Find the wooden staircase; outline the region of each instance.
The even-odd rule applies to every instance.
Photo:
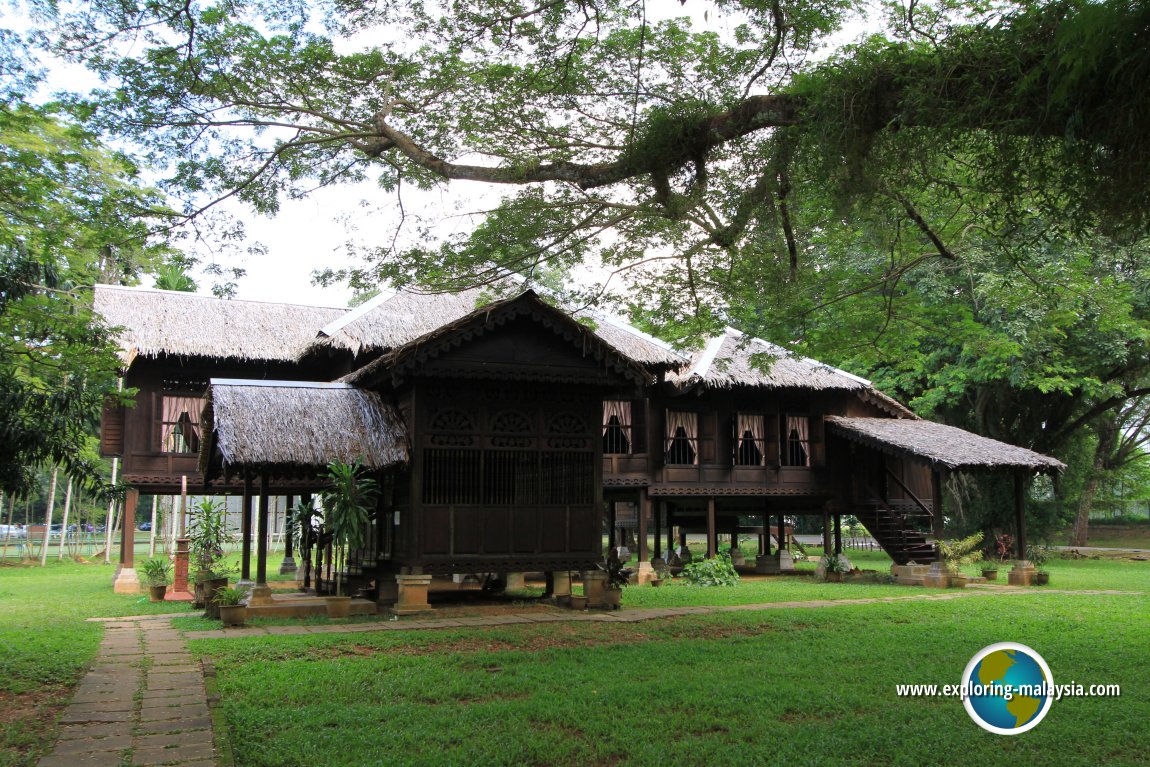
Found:
[[[911,503],[889,502],[874,498],[865,502],[855,504],[850,510],[897,565],[905,565],[912,561],[918,564],[931,564],[939,558],[936,545],[928,542],[926,530],[930,529],[930,515]]]

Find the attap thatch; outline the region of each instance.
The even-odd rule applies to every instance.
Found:
[[[712,339],[694,355],[691,366],[685,370],[669,375],[668,379],[680,388],[729,389],[737,387],[753,387],[769,389],[798,388],[813,390],[864,390],[872,387],[869,381],[817,361],[797,356],[778,346],[758,338],[750,337],[732,328],[727,328],[724,333]]]
[[[348,462],[359,459],[370,468],[381,468],[407,462],[409,442],[405,425],[397,412],[376,393],[341,384],[279,381],[253,381],[230,379],[213,379],[209,387],[203,416],[204,432],[208,437],[201,455],[201,467],[206,471],[218,459],[227,470],[242,467],[321,467],[336,459]]]
[[[851,440],[892,454],[917,457],[938,468],[953,470],[1018,469],[1048,473],[1060,472],[1066,468],[1062,462],[1031,450],[977,435],[959,428],[930,421],[894,418],[858,418],[830,416],[825,418],[828,430]]]
[[[492,301],[488,289],[473,288],[456,293],[423,293],[412,290],[402,290],[390,296],[380,296],[324,327],[312,347],[344,349],[358,355],[369,352],[391,352],[472,314]],[[620,353],[639,363],[653,367],[676,368],[686,364],[686,357],[673,350],[669,345],[617,320],[586,310],[573,311],[569,308],[559,307],[577,321],[587,321],[593,333]],[[524,293],[521,287],[513,285],[505,290],[499,300],[508,300]]]
[[[137,355],[148,357],[171,355],[258,361],[290,361],[296,359],[323,326],[347,313],[342,309],[256,301],[226,300],[190,293],[104,285],[97,285],[94,291],[94,309],[111,326],[119,328],[118,336],[126,361]]]

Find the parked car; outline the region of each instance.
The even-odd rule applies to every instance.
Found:
[[[150,521],[146,521],[139,524],[137,529],[141,531],[151,531],[152,527],[152,523]]]
[[[0,539],[6,538],[11,539],[26,539],[26,532],[22,525],[0,525]]]

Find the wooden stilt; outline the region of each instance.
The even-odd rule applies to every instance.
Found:
[[[252,513],[252,481],[250,475],[244,474],[241,519],[241,582],[251,583],[251,535]]]
[[[709,559],[717,557],[716,505],[714,497],[709,497],[707,504],[707,558]]]

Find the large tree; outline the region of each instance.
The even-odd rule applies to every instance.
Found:
[[[943,0],[886,2],[877,34],[837,51],[828,46],[876,6],[847,0],[686,0],[681,7],[698,21],[648,17],[667,8],[634,0],[475,0],[416,3],[382,0],[136,2],[100,0],[80,6],[43,2],[44,14],[59,23],[56,51],[89,62],[109,84],[95,102],[106,127],[149,147],[155,160],[169,163],[171,189],[185,192],[190,216],[215,199],[235,196],[271,213],[282,199],[320,186],[370,178],[388,192],[452,180],[480,181],[508,188],[468,233],[446,242],[423,243],[408,218],[409,236],[382,237],[363,276],[442,285],[485,278],[500,267],[522,271],[545,259],[566,267],[588,259],[613,271],[671,259],[680,268],[672,282],[693,314],[725,309],[727,302],[708,276],[773,262],[797,274],[812,236],[874,204],[895,204],[924,246],[940,257],[954,257],[962,248],[938,235],[952,217],[1000,222],[1041,214],[1071,234],[1101,227],[1140,234],[1147,224],[1150,135],[1142,127],[1150,107],[1150,7],[1121,0],[975,4]],[[919,200],[943,191],[951,208],[926,216]],[[795,209],[818,203],[823,214],[798,225]]]

